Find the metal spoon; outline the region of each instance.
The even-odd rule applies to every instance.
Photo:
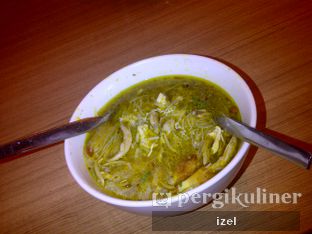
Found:
[[[13,156],[19,155],[40,148],[57,143],[64,140],[84,133],[88,131],[93,129],[109,119],[111,112],[107,112],[104,116],[100,117],[95,117],[87,118],[76,121],[54,128],[41,132],[33,134],[17,140],[8,143],[0,146],[0,159],[7,159]]]
[[[109,119],[111,113],[109,112],[102,117],[96,117],[86,118],[38,133],[16,140],[0,146],[0,160],[5,159],[56,143],[64,140],[84,133],[93,129]],[[279,139],[250,127],[244,124],[225,116],[216,116],[214,120],[229,132],[245,141],[257,146],[265,148],[307,169],[309,168],[312,160],[312,154],[302,149],[287,143]]]
[[[232,134],[245,141],[253,145],[264,148],[284,158],[289,160],[294,163],[307,169],[310,167],[312,159],[312,155],[311,153],[293,145],[289,144],[282,140],[262,132],[230,118],[223,115],[219,116],[215,116],[216,122],[225,129]]]

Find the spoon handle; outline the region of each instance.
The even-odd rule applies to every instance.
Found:
[[[36,133],[31,135],[8,143],[0,146],[0,160],[24,153],[33,150],[59,142],[64,140],[67,138],[73,137],[83,133],[95,127],[102,121],[103,117],[92,117],[76,121],[54,128],[42,132]]]
[[[294,163],[307,169],[310,167],[312,159],[312,154],[309,152],[303,149],[285,142],[282,140],[275,137],[262,132],[246,125],[242,123],[232,119],[225,116],[219,116],[215,119],[221,126],[234,135],[243,140],[252,144],[266,149],[281,156],[286,159],[290,160]]]

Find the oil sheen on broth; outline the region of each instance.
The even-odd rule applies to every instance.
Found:
[[[186,191],[199,185],[208,180],[225,167],[236,153],[239,145],[239,140],[215,124],[212,115],[222,113],[235,119],[240,119],[240,113],[233,99],[220,87],[203,79],[184,75],[176,75],[153,78],[139,83],[125,90],[116,96],[99,111],[98,116],[109,110],[113,110],[109,120],[88,134],[84,147],[84,157],[89,172],[101,189],[106,193],[115,197],[131,200],[151,200],[153,192],[169,192],[173,195]]]

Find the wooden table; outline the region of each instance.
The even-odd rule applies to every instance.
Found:
[[[172,1],[90,1],[86,0],[70,1],[11,1],[1,2],[0,13],[0,143],[4,143],[15,138],[67,122],[75,108],[88,91],[109,74],[129,63],[152,56],[174,53],[189,53],[211,56],[230,63],[243,72],[246,79],[252,79],[251,85],[256,94],[259,113],[259,128],[266,127],[299,140],[283,137],[288,140],[311,149],[312,135],[312,100],[311,96],[312,80],[312,1],[264,1]],[[64,159],[63,144],[59,144],[15,160],[0,164],[0,233],[116,233],[151,232],[151,218],[124,212],[95,199],[82,190],[70,175]],[[299,192],[303,194],[298,204],[253,205],[244,209],[240,206],[228,205],[221,210],[290,210],[300,211],[301,218],[300,231],[312,233],[312,200],[311,171],[304,170],[261,149],[253,149],[237,178],[232,185],[240,192],[253,192],[257,186],[276,193]],[[201,210],[213,210],[210,204]]]

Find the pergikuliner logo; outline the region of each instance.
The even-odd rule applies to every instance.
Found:
[[[170,205],[171,207],[171,193],[153,193],[152,196],[152,202],[153,200],[152,205],[155,206],[165,206],[167,209]]]
[[[189,195],[186,193],[175,195],[178,197],[177,202],[178,207],[182,207],[188,203],[193,203],[197,204],[200,203],[207,204],[212,198],[212,208],[222,208],[226,204],[237,204],[243,207],[247,207],[251,204],[289,204],[297,204],[299,198],[303,195],[300,193],[272,193],[263,188],[259,188],[257,187],[255,192],[243,193],[237,193],[235,186],[230,189],[225,189],[223,193],[196,193]],[[172,205],[172,193],[152,193],[152,206],[161,206],[167,208]]]

